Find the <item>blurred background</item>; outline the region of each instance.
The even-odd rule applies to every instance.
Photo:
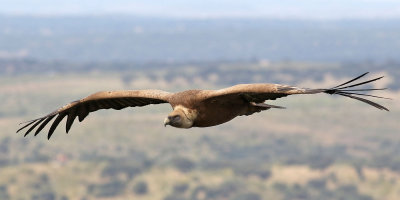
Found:
[[[0,199],[81,200],[101,199],[182,200],[222,199],[245,200],[274,199],[278,200],[309,199],[400,200],[400,102],[400,3],[396,0],[341,0],[328,2],[323,0],[299,1],[295,0],[269,1],[254,0],[150,1],[127,0],[99,1],[1,0],[0,19]],[[378,94],[394,100],[376,100],[392,111],[384,112],[354,100],[326,95],[296,96],[279,99],[271,104],[289,107],[285,110],[272,110],[246,117],[240,117],[217,127],[182,130],[163,126],[163,119],[171,109],[168,104],[116,111],[104,110],[91,114],[83,123],[75,123],[68,136],[64,130],[65,120],[48,142],[45,132],[36,136],[15,134],[20,122],[39,117],[69,102],[102,90],[141,89],[160,89],[173,92],[192,88],[217,89],[240,83],[269,82],[316,88],[334,86],[369,70],[371,76],[386,75],[383,79],[371,86],[390,88]]]

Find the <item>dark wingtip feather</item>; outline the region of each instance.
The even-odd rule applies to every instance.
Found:
[[[335,89],[342,89],[354,87],[361,85],[362,85],[372,82],[382,79],[384,76],[382,76],[380,77],[366,81],[359,83],[343,87],[337,88]]]
[[[35,119],[27,121],[22,122],[17,125],[20,125],[30,123],[35,121],[39,119],[41,118],[39,118],[37,119]]]
[[[340,90],[345,92],[352,91],[373,91],[382,90],[386,90],[389,88],[379,88],[375,89],[346,89]]]
[[[381,79],[385,76],[383,76],[365,81],[362,82],[349,85],[348,84],[353,82],[363,77],[370,72],[367,72],[363,74],[344,83],[332,88],[328,89],[327,89],[323,92],[330,94],[336,94],[355,99],[368,104],[382,110],[390,111],[387,108],[381,105],[367,99],[359,97],[360,96],[366,96],[376,98],[389,99],[390,101],[390,98],[360,93],[358,93],[358,92],[378,90],[384,90],[388,88],[370,89],[345,89],[347,88],[351,88],[373,82]]]
[[[348,92],[340,91],[336,93],[338,94],[342,93],[343,94],[355,95],[366,96],[370,97],[379,98],[383,99],[392,100],[391,98],[384,97],[372,95],[360,93]]]
[[[50,138],[54,132],[58,125],[67,114],[65,113],[59,113],[59,114],[55,120],[53,122],[48,132],[48,139],[50,139]]]
[[[56,116],[54,115],[50,115],[52,116],[47,117],[47,119],[41,123],[41,124],[35,132],[34,136],[38,135],[40,132],[48,123],[50,121]]]
[[[82,105],[80,108],[80,113],[79,111],[78,118],[79,122],[81,122],[88,116],[90,111],[88,107],[88,105]]]
[[[25,138],[36,126],[37,126],[46,118],[41,118],[40,120],[36,121],[35,122],[26,132],[24,135]]]
[[[359,97],[347,94],[339,93],[338,94],[340,95],[355,99],[368,104],[377,108],[381,110],[384,110],[389,111],[389,109],[377,103],[371,101],[364,98]]]
[[[330,89],[334,89],[345,85],[355,81],[363,77],[369,73],[370,72],[365,72],[365,73],[361,75],[346,82],[332,88]]]
[[[31,120],[27,122],[21,123],[20,124],[20,125],[26,123],[28,123],[22,127],[15,132],[17,133],[27,127],[39,119],[34,119],[36,120]]]
[[[68,114],[67,118],[66,127],[66,133],[68,133],[76,117],[76,109],[72,109]]]

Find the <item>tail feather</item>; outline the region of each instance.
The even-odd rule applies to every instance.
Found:
[[[385,90],[388,88],[370,89],[345,89],[348,88],[352,88],[370,83],[379,80],[383,78],[383,76],[362,82],[349,85],[351,83],[365,76],[365,75],[369,73],[367,72],[351,80],[339,85],[323,91],[324,93],[331,94],[336,94],[354,99],[358,100],[365,103],[375,107],[379,109],[389,111],[387,108],[377,103],[372,101],[365,98],[359,97],[362,96],[366,96],[375,98],[390,99],[390,98],[372,95],[362,93],[358,93],[361,92],[379,90]]]

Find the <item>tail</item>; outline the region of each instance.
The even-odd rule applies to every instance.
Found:
[[[366,96],[376,98],[389,99],[391,98],[388,98],[377,96],[361,93],[358,92],[362,92],[378,90],[384,90],[388,88],[372,89],[351,89],[354,87],[367,84],[378,80],[383,78],[383,76],[377,78],[362,82],[358,83],[353,83],[355,81],[363,77],[370,72],[367,72],[351,80],[332,88],[323,90],[322,92],[333,95],[334,94],[335,94],[347,97],[358,100],[362,102],[366,103],[379,109],[389,111],[387,108],[379,104],[369,100],[361,97],[362,96]]]

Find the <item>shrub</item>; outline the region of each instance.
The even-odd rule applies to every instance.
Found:
[[[243,193],[245,194],[240,194],[236,196],[235,196],[234,200],[260,200],[262,199],[260,195],[256,193]]]
[[[178,184],[174,186],[173,191],[175,193],[185,193],[189,187],[190,186],[186,183],[180,183],[182,184]]]
[[[133,188],[134,193],[138,195],[144,195],[148,193],[148,186],[146,182],[142,181],[141,181],[137,183],[136,183]]]
[[[124,190],[126,186],[126,183],[118,180],[115,180],[108,183],[100,184],[93,184],[88,186],[88,192],[96,197],[111,197],[116,196],[122,193]]]
[[[186,158],[178,157],[180,158],[174,158],[172,162],[174,167],[178,169],[180,171],[186,173],[186,172],[190,172],[195,166],[194,162]]]

